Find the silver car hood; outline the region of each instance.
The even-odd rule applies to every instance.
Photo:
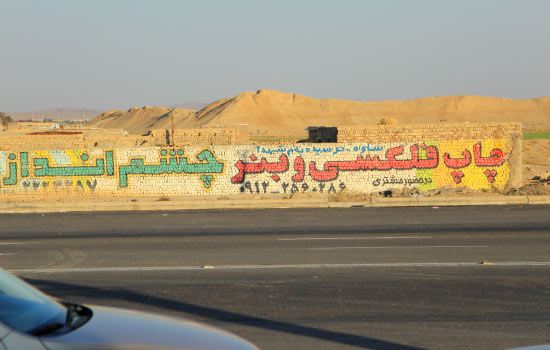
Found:
[[[92,306],[93,315],[89,321],[79,328],[63,335],[52,337],[45,337],[41,339],[45,347],[51,350],[84,349],[113,350],[142,350],[155,349],[169,350],[192,349],[247,350],[256,349],[256,347],[242,339],[232,334],[210,326],[189,320],[178,319],[145,313],[111,308]]]

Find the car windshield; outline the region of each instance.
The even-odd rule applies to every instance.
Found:
[[[17,278],[0,269],[0,321],[19,332],[30,333],[34,330],[45,326],[52,323],[64,323],[66,318],[67,310],[64,306],[52,300],[39,291]]]

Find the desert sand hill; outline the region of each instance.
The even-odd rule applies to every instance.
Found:
[[[303,135],[305,127],[312,126],[374,125],[382,118],[397,120],[399,124],[418,123],[520,121],[530,130],[550,130],[550,97],[520,100],[502,98],[471,96],[455,96],[422,98],[413,100],[395,101],[366,102],[332,99],[321,100],[301,95],[270,90],[259,90],[255,92],[244,92],[232,98],[226,98],[213,102],[199,111],[176,109],[176,128],[193,128],[207,124],[241,124],[248,123],[250,134],[289,135]],[[160,129],[170,125],[167,116],[168,108],[160,107],[145,107],[141,109],[133,108],[126,112],[112,111],[104,113],[91,123],[95,126],[107,128],[122,128],[134,134],[143,133],[150,129]]]
[[[120,110],[114,110],[108,111],[100,115],[89,124],[99,128],[114,129],[123,129],[132,134],[143,134],[152,129],[171,129],[171,123],[170,108],[166,107],[147,107],[139,108],[133,107],[126,111]],[[196,111],[182,108],[175,108],[174,117],[174,124],[176,128],[194,128],[200,125],[194,118]]]

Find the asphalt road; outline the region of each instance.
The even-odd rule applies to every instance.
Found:
[[[297,209],[111,213],[23,214],[0,215],[0,265],[54,296],[73,302],[114,306],[157,312],[203,321],[237,333],[265,349],[497,349],[550,343],[550,207],[545,206],[489,207]]]

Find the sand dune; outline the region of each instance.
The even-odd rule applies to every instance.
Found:
[[[301,135],[307,126],[373,125],[383,118],[397,120],[399,124],[415,123],[520,121],[529,129],[550,130],[550,97],[519,100],[502,98],[471,96],[455,96],[420,98],[415,100],[366,102],[332,99],[317,99],[301,95],[270,90],[259,90],[255,92],[245,92],[231,98],[226,98],[213,102],[199,111],[176,108],[175,125],[179,128],[194,128],[202,125],[223,124],[227,125],[248,123],[250,134],[291,135]],[[168,108],[164,107],[131,108],[127,111],[107,111],[91,122],[94,126],[106,128],[122,128],[133,134],[141,134],[150,129],[169,128]]]
[[[169,129],[171,125],[170,107],[148,107],[138,108],[134,107],[126,111],[120,110],[114,110],[108,111],[100,115],[95,119],[90,122],[90,125],[101,128],[114,129],[123,129],[127,131],[131,134],[143,134],[152,129]],[[175,108],[174,119],[174,124],[176,128],[194,128],[200,125],[193,118],[197,111],[181,108]]]

